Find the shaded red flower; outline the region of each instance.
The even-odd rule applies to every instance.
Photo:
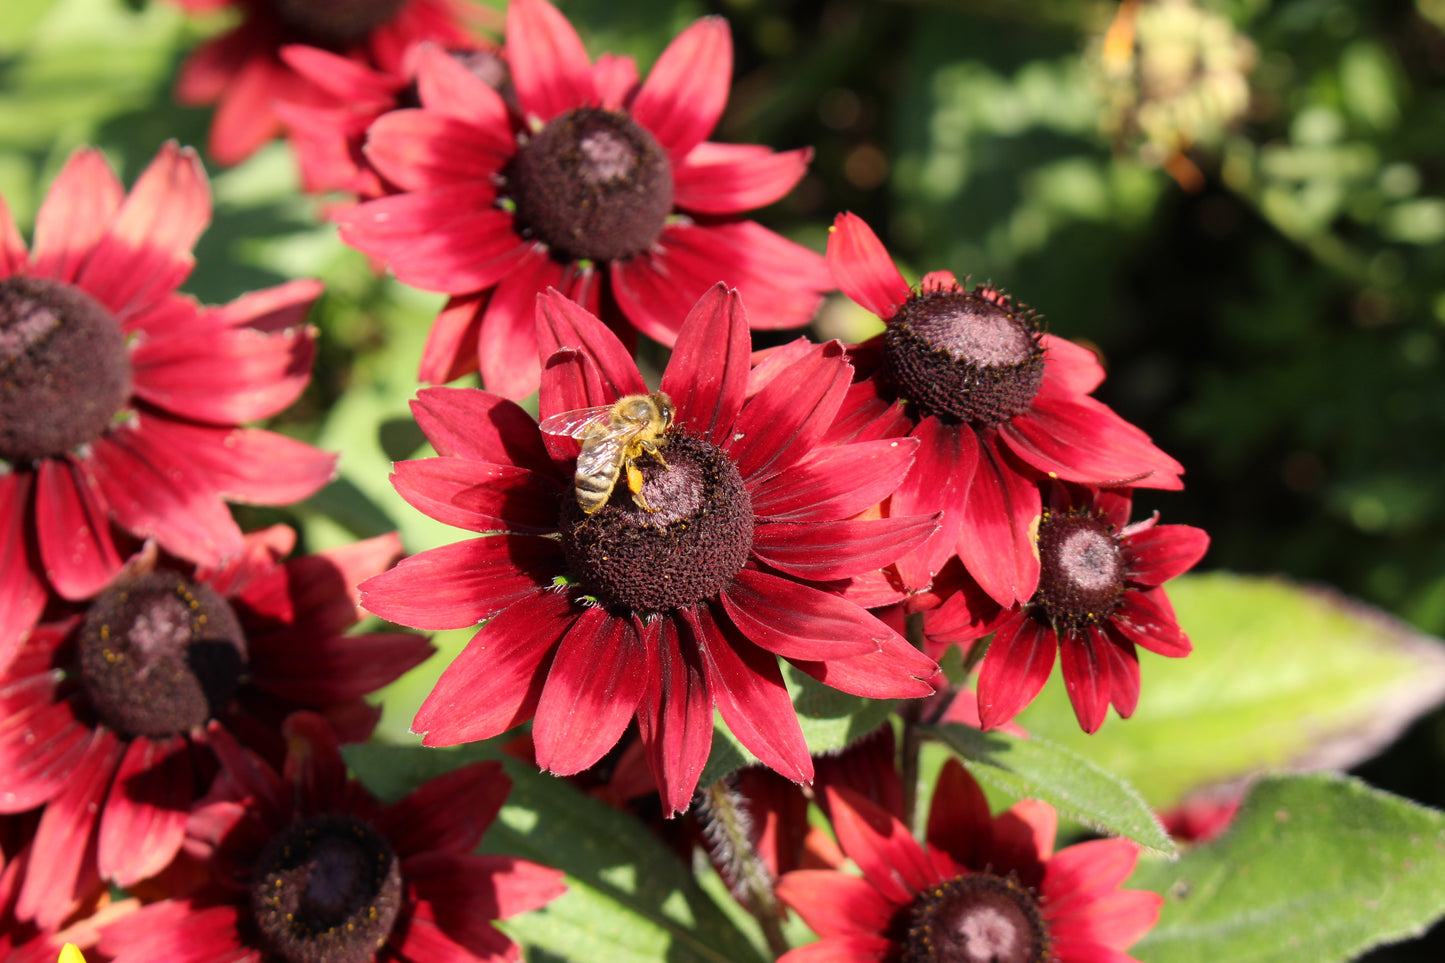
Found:
[[[1188,525],[1157,525],[1157,515],[1130,525],[1131,491],[1123,489],[1097,491],[1053,482],[1036,538],[1042,570],[1034,597],[1026,604],[1002,608],[978,590],[959,592],[926,618],[942,623],[932,640],[963,643],[995,633],[981,664],[978,680],[979,717],[985,729],[1005,725],[1034,699],[1048,679],[1058,652],[1066,689],[1081,727],[1091,733],[1101,726],[1111,702],[1123,719],[1133,714],[1141,688],[1137,646],[1167,657],[1183,657],[1191,651],[1189,639],[1179,626],[1162,584],[1192,568],[1205,553],[1209,540],[1205,531]],[[937,658],[942,650],[929,646]]]
[[[762,330],[807,324],[831,282],[822,257],[738,215],[778,200],[802,178],[811,151],[774,152],[762,146],[706,143],[726,104],[732,64],[732,42],[726,21],[712,16],[692,24],[665,50],[641,85],[631,59],[606,55],[593,66],[570,23],[546,0],[516,0],[508,6],[505,49],[521,123],[500,94],[436,47],[421,55],[417,69],[421,109],[393,111],[372,124],[365,152],[374,168],[404,193],[368,202],[339,216],[343,240],[387,262],[400,280],[454,296],[435,322],[421,361],[420,380],[441,384],[480,368],[486,388],[515,400],[537,390],[540,374],[532,316],[536,294],[554,286],[630,336],[632,328],[670,347],[678,336],[677,322],[711,285],[720,281],[739,289],[753,307],[751,324]]]
[[[282,773],[241,748],[213,723],[212,739],[226,766],[214,792],[193,811],[186,829],[192,844],[212,860],[214,883],[184,897],[154,903],[102,931],[99,949],[121,963],[327,960],[339,963],[437,961],[519,961],[519,948],[489,922],[541,907],[565,891],[561,872],[513,856],[473,854],[512,787],[498,762],[465,765],[426,783],[396,803],[383,805],[347,773],[331,730],[320,717],[299,712],[284,723],[289,749]]]
[[[994,818],[981,790],[956,759],[946,762],[934,794],[924,843],[915,840],[895,814],[846,789],[829,788],[832,824],[843,851],[862,871],[862,877],[831,870],[799,870],[782,877],[777,893],[822,939],[786,953],[778,963],[909,963],[938,960],[1049,960],[1058,963],[1132,963],[1123,952],[1156,923],[1164,899],[1154,892],[1119,889],[1137,863],[1138,849],[1130,840],[1108,839],[1085,842],[1053,852],[1058,816],[1049,804],[1026,799]]]
[[[211,126],[207,153],[223,166],[239,163],[282,132],[282,122],[275,105],[324,105],[329,98],[279,56],[281,48],[291,43],[318,47],[390,74],[400,74],[405,51],[416,43],[431,40],[446,44],[468,45],[475,42],[464,23],[477,15],[465,0],[196,0],[170,0],[192,14],[234,8],[243,16],[237,27],[201,45],[182,65],[176,87],[176,98],[185,105],[218,104]]]
[[[50,927],[65,916],[96,874],[125,887],[165,869],[181,845],[187,810],[208,787],[215,770],[206,727],[210,719],[268,758],[281,759],[280,724],[289,712],[302,708],[322,711],[346,741],[365,740],[381,713],[362,699],[425,659],[433,650],[425,638],[411,633],[341,634],[361,617],[353,585],[389,566],[401,552],[394,534],[283,562],[295,535],[281,525],[246,538],[246,552],[221,567],[198,569],[144,552],[81,613],[36,627],[0,681],[0,813],[22,813],[43,805],[35,847],[47,857],[31,865],[19,897],[18,915]]]
[[[223,307],[203,307],[174,291],[192,268],[191,246],[209,221],[211,194],[195,153],[168,143],[127,194],[98,150],[85,149],[72,154],[37,213],[34,250],[28,253],[6,207],[0,200],[0,457],[0,668],[41,613],[49,588],[68,599],[87,598],[109,582],[140,538],[151,537],[173,555],[212,566],[242,550],[242,536],[224,501],[284,505],[308,497],[332,478],[335,457],[278,434],[237,424],[274,415],[289,405],[306,386],[314,353],[314,332],[302,322],[321,285],[304,280],[249,294]]]
[[[427,389],[413,403],[414,416],[441,457],[397,463],[392,482],[406,501],[433,518],[486,535],[416,555],[361,587],[364,606],[385,618],[416,627],[458,628],[489,620],[443,674],[412,724],[430,746],[487,739],[535,716],[533,734],[539,766],[565,776],[590,766],[616,743],[634,716],[666,809],[686,809],[709,751],[714,704],[736,737],[765,764],[798,782],[814,772],[778,663],[779,655],[830,686],[871,698],[927,696],[937,666],[864,609],[842,596],[844,579],[880,568],[934,531],[932,516],[853,520],[891,491],[906,470],[916,444],[900,439],[818,449],[850,379],[838,344],[820,345],[746,400],[750,338],[740,296],[717,285],[701,299],[684,322],[660,387],[676,403],[675,426],[663,437],[662,458],[637,458],[642,508],[630,495],[626,471],[604,508],[586,515],[574,495],[578,442],[543,432],[518,405],[475,389]],[[614,334],[585,310],[554,291],[538,300],[538,336],[547,357],[539,401],[543,418],[648,391],[635,364]]]
[[[1032,533],[1041,511],[1037,482],[1051,477],[1097,486],[1179,489],[1182,466],[1151,443],[1146,435],[1089,395],[1103,379],[1103,369],[1089,350],[1039,331],[1032,311],[989,284],[967,291],[948,271],[926,274],[916,291],[910,289],[875,234],[860,218],[846,212],[836,219],[827,252],[829,266],[843,293],[884,320],[886,332],[848,351],[859,376],[843,405],[832,438],[846,440],[907,435],[922,442],[910,475],[890,501],[896,513],[945,512],[941,530],[928,544],[899,563],[898,571],[909,588],[925,589],[950,556],[957,555],[985,592],[1004,606],[1030,599],[1040,574]]]

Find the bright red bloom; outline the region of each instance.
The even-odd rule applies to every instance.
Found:
[[[1053,853],[1057,816],[1051,805],[1027,799],[993,818],[981,789],[959,763],[951,759],[943,768],[935,791],[924,844],[916,841],[895,814],[846,789],[828,789],[832,823],[843,851],[862,870],[862,877],[832,870],[800,870],[783,876],[776,892],[822,939],[784,954],[778,963],[911,963],[923,960],[1044,959],[1064,963],[1136,963],[1122,952],[1155,924],[1164,899],[1154,892],[1119,889],[1137,863],[1138,847],[1124,839],[1091,840]]]
[[[1188,525],[1157,525],[1157,515],[1130,525],[1131,491],[1123,490],[1094,491],[1055,482],[1036,537],[1042,570],[1035,596],[1026,604],[1002,608],[977,589],[959,592],[926,618],[941,623],[932,640],[963,643],[995,632],[977,678],[979,710],[984,729],[1006,724],[1033,700],[1048,679],[1058,651],[1066,689],[1082,729],[1093,733],[1102,724],[1111,701],[1121,717],[1128,718],[1136,707],[1140,689],[1140,671],[1136,645],[1166,657],[1184,657],[1192,648],[1161,585],[1194,566],[1209,547],[1205,531]],[[941,657],[941,649],[930,646],[931,653]]]
[[[304,106],[326,104],[328,97],[280,57],[280,49],[287,44],[305,44],[329,50],[357,63],[399,75],[406,50],[416,43],[429,40],[445,44],[470,45],[476,43],[462,23],[476,16],[462,0],[267,0],[171,0],[193,14],[236,7],[244,19],[236,28],[201,45],[182,65],[175,90],[178,101],[189,106],[219,103],[212,121],[208,154],[223,166],[239,163],[283,131],[276,104]]]
[[[760,330],[805,325],[831,284],[823,258],[737,214],[777,201],[802,178],[811,152],[705,142],[726,105],[733,49],[726,21],[712,16],[695,22],[667,47],[641,86],[631,59],[606,55],[593,66],[569,21],[544,0],[515,0],[507,8],[506,54],[521,120],[497,91],[435,47],[419,59],[418,84],[422,109],[389,112],[371,127],[365,152],[376,170],[404,193],[364,204],[340,216],[342,239],[368,254],[385,260],[403,282],[454,296],[434,324],[419,370],[421,381],[447,382],[479,368],[487,388],[515,400],[536,391],[540,376],[532,316],[536,294],[554,286],[628,334],[634,329],[670,347],[678,336],[677,322],[710,286],[720,281],[739,289],[752,308],[751,324]]]
[[[289,504],[314,493],[333,476],[335,456],[275,433],[237,425],[276,414],[298,397],[309,380],[315,333],[302,322],[321,285],[305,280],[246,295],[223,307],[203,307],[174,291],[192,268],[191,246],[210,219],[210,189],[194,152],[169,144],[142,174],[128,196],[98,150],[77,151],[60,172],[37,216],[34,250],[28,253],[4,203],[0,201],[0,466],[0,668],[39,616],[50,588],[68,600],[87,598],[111,580],[140,539],[149,537],[174,556],[213,566],[242,550],[242,536],[224,501]]]
[[[246,552],[219,568],[197,569],[144,553],[80,614],[35,628],[0,681],[0,813],[20,813],[44,805],[35,843],[46,859],[33,862],[20,893],[18,915],[51,926],[65,916],[96,874],[126,887],[168,866],[182,842],[186,811],[207,789],[215,770],[206,724],[209,718],[270,759],[281,759],[280,722],[301,707],[323,712],[346,741],[363,741],[381,714],[362,699],[425,659],[433,650],[425,638],[411,633],[342,634],[361,617],[353,585],[391,565],[401,551],[394,534],[283,562],[295,535],[281,525],[246,537]]]
[[[565,776],[590,766],[617,742],[634,716],[664,803],[671,812],[686,808],[709,751],[714,704],[738,739],[764,763],[797,782],[811,779],[813,766],[777,663],[779,655],[830,686],[870,698],[928,696],[937,666],[864,609],[840,595],[848,578],[880,568],[934,531],[932,516],[858,520],[852,518],[887,495],[906,471],[916,445],[903,439],[817,448],[849,383],[850,370],[837,343],[818,346],[748,399],[749,335],[741,298],[718,285],[702,298],[684,322],[660,387],[677,406],[660,458],[637,458],[647,510],[634,503],[623,471],[608,505],[585,515],[574,496],[577,441],[548,434],[515,403],[473,389],[428,389],[412,404],[417,420],[441,457],[398,463],[392,481],[403,498],[431,517],[486,536],[418,554],[361,587],[364,606],[385,618],[416,627],[458,628],[489,620],[442,676],[412,724],[430,746],[486,739],[532,718],[538,765]],[[554,291],[539,299],[538,336],[547,357],[539,401],[543,418],[648,391],[630,355],[602,322]]]
[[[846,440],[909,435],[922,443],[910,475],[890,501],[896,513],[944,512],[942,528],[927,545],[900,562],[898,571],[910,589],[925,589],[950,556],[957,555],[980,586],[1003,606],[1030,599],[1040,575],[1031,532],[1042,510],[1037,483],[1052,477],[1099,487],[1128,486],[1179,489],[1182,466],[1151,443],[1146,435],[1089,395],[1103,379],[1103,369],[1089,350],[1037,330],[1032,313],[992,286],[982,285],[969,292],[948,272],[930,272],[913,292],[874,233],[859,217],[845,213],[837,217],[828,245],[828,262],[843,293],[884,320],[888,330],[848,352],[859,376],[843,406],[831,439]]]
[[[226,767],[213,792],[191,815],[186,831],[194,847],[210,856],[215,883],[183,898],[157,902],[102,930],[100,949],[119,963],[228,963],[310,959],[396,963],[429,961],[502,963],[521,959],[518,947],[489,922],[541,907],[565,891],[561,872],[519,858],[473,853],[504,802],[512,784],[496,762],[475,762],[424,784],[396,803],[384,806],[348,774],[331,731],[320,717],[300,712],[285,722],[289,749],[282,775],[217,730],[211,734]]]

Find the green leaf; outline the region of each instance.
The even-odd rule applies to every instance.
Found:
[[[1254,788],[1229,831],[1216,842],[1192,850],[1174,864],[1143,864],[1129,883],[1166,894],[1160,923],[1129,951],[1143,963],[1329,963],[1351,959],[1369,947],[1419,934],[1445,910],[1445,815],[1339,775],[1265,777]]]
[[[1039,738],[1023,739],[1000,731],[986,732],[952,722],[935,730],[940,738],[969,762],[972,775],[1016,797],[1035,798],[1052,804],[1058,812],[1107,834],[1130,838],[1146,848],[1170,856],[1176,852],[1173,843],[1139,793],[1131,785],[1066,748]]]
[[[1326,590],[1300,587],[1282,580],[1221,574],[1183,577],[1170,582],[1167,589],[1181,624],[1194,643],[1194,653],[1180,660],[1142,655],[1142,690],[1137,710],[1129,720],[1110,719],[1093,737],[1081,732],[1057,679],[1017,721],[1032,733],[1073,749],[1136,785],[1155,808],[1167,809],[1197,787],[1232,780],[1268,767],[1343,768],[1374,754],[1419,715],[1438,704],[1445,695],[1445,654],[1438,642],[1373,609]]]
[[[605,960],[622,963],[761,963],[763,957],[694,880],[687,866],[636,818],[585,795],[563,780],[545,775],[498,754],[494,742],[450,750],[371,746],[347,747],[346,759],[373,791],[390,799],[435,775],[480,758],[501,758],[515,784],[507,803],[483,842],[482,851],[520,856],[567,872],[568,892],[543,909],[504,921],[502,927],[523,945],[528,961]]]

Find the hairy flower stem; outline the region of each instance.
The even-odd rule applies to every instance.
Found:
[[[903,793],[904,823],[913,829],[917,805],[917,789],[919,777],[919,762],[922,742],[920,724],[923,700],[914,699],[905,701],[898,711],[902,722],[900,772]],[[924,616],[921,611],[906,615],[905,636],[910,644],[921,651],[924,647]]]
[[[791,949],[781,930],[780,910],[771,873],[753,844],[751,833],[751,820],[742,797],[725,777],[702,791],[698,812],[713,859],[721,867],[735,897],[758,921],[769,948],[776,957]]]

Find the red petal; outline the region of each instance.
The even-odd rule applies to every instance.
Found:
[[[1113,617],[1111,624],[1119,632],[1139,646],[1163,656],[1176,658],[1188,655],[1193,649],[1187,635],[1181,631],[1171,604],[1162,588],[1126,592],[1123,606]]]
[[[590,61],[580,38],[565,17],[546,0],[515,0],[507,7],[506,44],[505,50],[518,100],[524,117],[545,122],[568,110],[594,103],[596,98],[590,70]]]
[[[250,328],[271,333],[276,333],[302,325],[313,304],[323,291],[323,285],[319,281],[303,279],[244,294],[225,305],[203,309],[199,314],[204,321],[229,327]]]
[[[501,145],[492,131],[433,110],[403,109],[384,114],[368,127],[365,156],[385,178],[402,190],[415,191],[446,187],[453,184],[489,180],[515,151],[515,144],[508,135]],[[472,78],[475,83],[485,87],[480,80]],[[450,63],[451,58],[442,53],[442,57]],[[458,63],[457,68],[470,76]]]
[[[26,272],[28,256],[24,241],[20,234],[13,217],[3,198],[0,196],[0,277],[7,277]]]
[[[1094,638],[1091,633],[1069,631],[1058,635],[1061,667],[1068,695],[1081,728],[1088,733],[1095,733],[1106,718],[1111,688],[1110,665],[1107,656],[1095,651],[1096,641],[1107,647],[1107,640]]]
[[[564,873],[512,856],[468,853],[432,853],[409,860],[403,870],[406,880],[416,883],[419,892],[440,914],[444,907],[482,920],[503,919],[539,908],[565,892]],[[455,916],[449,922],[459,922]]]
[[[6,775],[5,787],[0,792],[0,813],[18,813],[34,808],[54,798],[72,782],[93,743],[93,727],[80,722],[70,701],[53,702],[59,680],[50,675],[47,664],[45,672],[22,679],[6,678],[0,692],[0,762]]]
[[[401,561],[396,567],[359,585],[364,608],[397,624],[429,629],[460,628],[476,624],[520,600],[534,597],[550,586],[554,577],[566,571],[561,549],[550,539],[528,536],[492,535],[431,549]]]
[[[73,153],[53,182],[36,216],[31,273],[68,282],[74,280],[81,264],[104,233],[124,198],[124,189],[101,152],[95,148],[82,148]],[[25,256],[20,247],[20,261]]]
[[[702,143],[674,167],[674,204],[680,209],[701,214],[724,215],[751,210],[771,204],[785,196],[802,178],[813,155],[810,148],[778,152],[764,146]]]
[[[998,873],[1013,871],[1025,885],[1039,889],[1056,840],[1058,821],[1057,811],[1049,803],[1025,798],[994,819],[988,846],[988,859]]]
[[[901,516],[873,519],[760,524],[755,530],[752,554],[763,562],[788,574],[814,581],[831,581],[860,575],[885,567],[924,542],[939,526],[939,515]]]
[[[639,77],[635,61],[628,56],[604,52],[597,59],[592,68],[593,81],[599,105],[608,110],[624,111],[626,105],[638,88]]]
[[[777,896],[788,906],[793,909],[814,932],[824,938],[842,935],[875,936],[888,932],[899,907],[885,899],[873,885],[866,880],[831,870],[798,870],[784,874],[777,884]]]
[[[304,78],[335,98],[355,106],[366,105],[385,111],[394,102],[402,87],[399,79],[377,71],[360,62],[322,49],[301,44],[285,44],[277,49],[280,59]]]
[[[146,421],[142,434],[154,444],[149,450],[164,448],[183,453],[196,477],[195,482],[213,491],[217,497],[235,502],[264,505],[289,505],[313,495],[335,477],[337,456],[287,436],[253,427],[227,430],[155,417]]]
[[[515,403],[495,395],[469,388],[437,388],[422,389],[411,404],[412,412],[424,434],[439,454],[496,463],[511,464],[541,472],[551,470],[551,460],[544,447],[535,419]]]
[[[1140,849],[1134,843],[1121,839],[1099,839],[1073,845],[1059,851],[1047,863],[1041,894],[1048,900],[1050,919],[1056,919],[1085,910],[1095,900],[1110,893],[1127,880],[1137,864]]]
[[[851,371],[836,341],[818,346],[771,381],[746,403],[735,423],[734,430],[722,446],[731,456],[750,489],[773,475],[790,467],[812,451],[826,432],[846,392]]]
[[[1029,601],[1037,588],[1040,565],[1035,535],[1041,514],[1042,502],[1037,484],[1014,468],[991,437],[979,437],[979,459],[965,505],[963,530],[957,545],[958,556],[969,572],[987,594],[1006,607]]]
[[[561,349],[571,349],[587,357],[594,365],[600,378],[596,385],[580,385],[570,391],[562,384],[553,385],[556,390],[542,392],[539,415],[543,419],[560,412],[612,403],[628,394],[647,393],[647,388],[630,353],[611,330],[586,309],[555,291],[547,291],[537,299],[536,319],[539,354],[544,361]]]
[[[121,316],[173,289],[191,272],[193,245],[210,220],[211,202],[207,179],[195,152],[171,142],[164,145],[154,161],[142,173],[116,213],[107,231],[97,242],[77,273],[76,283]]]
[[[916,440],[895,438],[815,449],[801,461],[757,486],[751,493],[754,514],[769,521],[817,521],[849,518],[880,502],[896,489],[905,476],[919,447]]]
[[[512,399],[524,398],[538,390],[542,360],[538,351],[537,308],[540,293],[562,285],[563,268],[539,248],[529,252],[497,286],[482,314],[478,335],[478,360],[484,385],[492,391]]]
[[[496,818],[511,789],[512,781],[503,771],[500,763],[483,761],[465,765],[427,781],[402,799],[386,807],[375,819],[376,826],[401,858],[434,851],[468,853],[479,844],[484,833]],[[456,805],[457,800],[466,800],[466,805]]]
[[[482,141],[484,150],[502,159],[516,152],[517,147],[506,104],[497,92],[451,56],[443,46],[425,44],[418,53],[416,82],[421,103],[430,111],[461,121],[471,128],[470,138]]]
[[[1155,446],[1144,433],[1092,398],[1039,394],[1028,411],[999,426],[998,431],[1011,450],[1030,465],[1044,473],[1097,487],[1113,487],[1125,484],[1144,488],[1180,489],[1183,466]]]
[[[713,16],[699,19],[672,41],[657,60],[631,105],[631,117],[655,135],[674,163],[680,162],[713,131],[726,104],[732,77],[732,45],[729,27],[725,18]]]
[[[979,446],[973,431],[966,426],[947,425],[933,417],[927,417],[914,427],[910,436],[918,441],[917,455],[911,469],[892,496],[889,505],[890,514],[915,515],[943,512],[938,531],[920,548],[899,560],[898,571],[905,585],[917,589],[929,586],[965,537],[967,500],[979,462]]]
[[[687,810],[710,751],[713,728],[713,706],[700,657],[700,645],[692,631],[693,623],[680,619],[664,619],[645,631],[644,638],[655,650],[650,669],[650,678],[637,712],[639,735],[646,752],[648,765],[668,816]]]
[[[1149,529],[1135,534],[1124,541],[1128,557],[1128,579],[1147,586],[1159,586],[1191,569],[1205,554],[1209,545],[1209,536],[1203,529],[1183,525],[1157,525]]]
[[[307,386],[315,353],[314,331],[303,329],[271,335],[248,327],[205,331],[198,329],[187,335],[141,340],[132,347],[131,357],[135,376],[134,391],[138,397],[184,417],[224,425],[268,418],[289,406]]]
[[[725,619],[704,608],[698,612],[678,610],[687,619],[696,638],[707,673],[707,685],[726,724],[735,737],[764,764],[795,782],[810,782],[813,776],[812,762],[775,656],[754,645]]]
[[[956,759],[949,759],[944,764],[936,784],[928,820],[926,838],[929,843],[945,851],[959,864],[975,871],[987,870],[987,841],[992,829],[992,816],[987,799],[977,782]]]
[[[750,339],[746,312],[737,292],[719,284],[709,289],[689,312],[680,329],[677,342],[661,381],[661,389],[679,403],[678,422],[714,444],[722,444],[730,431],[743,404],[750,365]]]
[[[943,880],[924,849],[897,818],[863,796],[847,788],[828,786],[825,790],[834,831],[844,852],[885,899],[899,907],[909,904],[916,894]]]
[[[401,872],[408,885],[415,887],[418,898],[413,909],[417,915],[432,919],[446,936],[468,950],[474,960],[499,963],[521,960],[519,948],[489,921],[495,918],[487,906],[495,902],[492,884],[484,865],[502,858],[448,853],[427,853],[402,862]],[[562,875],[553,871],[555,878]]]
[[[647,662],[651,654],[644,650],[638,626],[599,607],[591,607],[574,623],[556,651],[536,709],[533,730],[538,767],[559,775],[571,775],[592,765],[617,743],[634,715],[648,682]]]
[[[829,443],[859,442],[907,436],[917,427],[906,406],[870,374],[866,378],[851,385],[828,436]],[[849,349],[849,357],[859,375],[877,370],[868,364],[863,346],[855,346]],[[756,375],[762,368],[761,363],[754,371]]]
[[[1141,687],[1141,672],[1134,643],[1114,632],[1109,632],[1107,626],[1102,633],[1096,627],[1096,650],[1108,659],[1109,667],[1110,689],[1109,698],[1121,718],[1129,718],[1136,709]]]
[[[1045,352],[1045,380],[1055,382],[1058,388],[1067,392],[1080,395],[1090,394],[1103,381],[1105,372],[1096,355],[1090,349],[1059,337],[1045,333],[1040,336]]]
[[[1045,684],[1052,669],[1059,641],[1053,632],[1021,612],[1016,615],[1016,621],[1006,623],[999,628],[984,658],[977,684],[980,718],[985,729],[995,728],[1009,721],[1034,699]]]
[[[352,635],[317,635],[291,630],[274,634],[278,637],[264,647],[253,645],[250,664],[252,685],[279,698],[313,706],[344,702],[370,694],[394,681],[407,671],[427,660],[435,651],[424,636],[407,633],[368,633]]]
[[[29,522],[31,473],[13,471],[0,475],[0,673],[19,650],[22,642],[40,616],[46,604],[48,593],[41,577],[40,547],[35,541],[34,530]]]
[[[812,319],[825,293],[833,288],[823,257],[749,220],[702,224],[680,219],[668,225],[650,250],[629,259],[609,263],[609,274],[617,302],[627,319],[641,332],[669,347],[676,339],[679,321],[708,288],[720,282],[738,290],[749,312],[751,330],[770,330],[801,327]]]
[[[832,937],[792,949],[779,959],[780,963],[886,963],[897,955],[897,943],[881,936],[846,935]]]
[[[894,634],[884,638],[878,650],[857,656],[833,659],[826,662],[791,660],[796,667],[824,684],[851,694],[878,699],[927,697],[935,692],[935,686],[931,680],[940,679],[938,666],[932,659],[912,646],[901,636]]]
[[[127,747],[102,811],[99,834],[98,865],[101,876],[125,888],[156,874],[168,866],[180,850],[195,789],[189,743],[183,737],[173,736],[161,739],[137,738]]]
[[[411,915],[405,915],[398,919],[385,944],[393,949],[386,955],[394,959],[432,963],[475,963],[479,959],[470,950],[454,941],[430,916],[429,909],[425,904],[416,904]],[[518,957],[512,956],[503,956],[510,963]]]
[[[557,531],[559,490],[554,478],[510,465],[496,465],[459,458],[437,457],[394,463],[391,480],[398,493],[410,504],[428,516],[449,525],[475,532],[508,531],[531,534],[543,534]]]
[[[240,163],[282,132],[282,124],[270,105],[296,86],[297,77],[269,52],[260,56],[252,56],[228,82],[223,91],[219,92],[219,103],[213,115],[207,149],[210,156],[223,167]]]
[[[865,610],[852,603],[788,579],[746,568],[737,573],[731,585],[721,593],[721,605],[744,635],[761,647],[783,657],[822,661],[875,651],[892,631]]]
[[[50,582],[57,592],[69,599],[85,599],[100,591],[121,567],[122,561],[112,539],[110,523],[104,501],[70,459],[45,459],[39,463],[35,478],[35,516],[38,521],[40,555]],[[17,529],[17,534],[25,531],[25,526]]]
[[[576,606],[562,593],[543,593],[502,610],[479,631],[445,671],[417,713],[411,730],[424,734],[424,746],[451,745],[489,738],[513,727],[533,716],[543,689],[546,673],[557,646],[577,617]]]
[[[114,957],[113,963],[151,963],[162,960],[172,963],[261,963],[263,952],[244,945],[239,931],[241,910],[235,905],[199,906],[186,901],[166,900],[145,907],[105,927],[99,945],[100,952]]]
[[[854,301],[882,319],[890,319],[911,294],[910,289],[875,233],[859,216],[846,212],[836,216],[828,241],[827,262],[837,286]]]
[[[265,606],[248,588],[242,598],[253,610],[264,613],[269,608],[288,625],[281,632],[294,631],[316,635],[341,633],[364,617],[356,587],[359,582],[389,569],[402,555],[400,537],[393,533],[359,541],[311,555],[290,559],[278,567],[277,561],[290,553],[295,534],[288,528],[277,526],[270,530],[282,536],[282,540],[265,539],[265,546],[283,546],[261,564],[266,570],[255,577],[277,573],[285,595],[284,604]],[[262,532],[247,535],[248,549],[256,538]]]
[[[417,380],[432,384],[443,384],[478,370],[477,341],[480,329],[480,320],[489,302],[489,291],[451,298],[433,322],[424,347]]]

